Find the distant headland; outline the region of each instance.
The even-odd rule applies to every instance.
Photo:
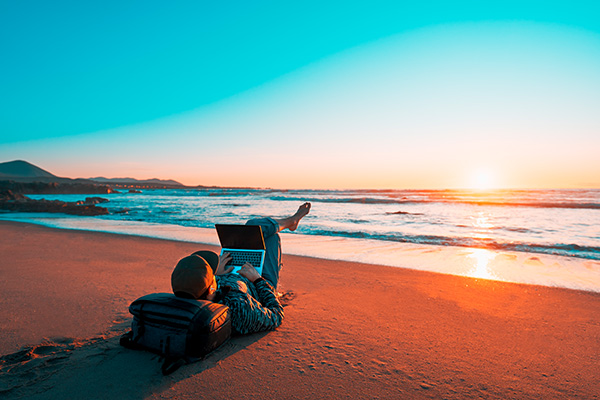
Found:
[[[89,190],[90,185],[103,187],[108,186],[112,188],[134,188],[138,189],[149,188],[185,188],[186,186],[174,180],[164,180],[153,178],[152,179],[140,180],[132,178],[107,178],[103,177],[87,178],[79,178],[75,179],[62,177],[57,176],[35,165],[23,160],[17,160],[13,161],[0,163],[0,181],[11,181],[23,183],[29,183],[33,182],[42,183],[56,183],[60,189],[71,191],[63,193],[84,193],[76,191],[79,185],[84,190]],[[53,191],[48,193],[59,193],[54,189],[47,189]],[[34,190],[43,190],[43,186],[40,186]],[[64,184],[69,184],[66,186],[61,186]]]
[[[99,215],[108,214],[108,210],[104,207],[97,206],[98,203],[108,202],[107,198],[89,197],[84,200],[75,202],[67,202],[56,200],[49,201],[44,199],[34,200],[25,195],[29,194],[102,194],[119,193],[123,190],[127,190],[131,193],[139,193],[139,189],[167,189],[186,188],[186,186],[176,181],[156,179],[140,180],[132,178],[108,178],[100,177],[87,179],[83,178],[74,179],[57,176],[35,165],[23,160],[17,160],[0,163],[0,210],[19,212],[56,212],[79,215]]]

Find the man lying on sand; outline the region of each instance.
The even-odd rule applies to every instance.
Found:
[[[248,220],[245,224],[261,226],[265,242],[266,251],[262,277],[250,263],[246,263],[236,274],[232,274],[233,267],[226,267],[232,257],[226,252],[221,257],[211,251],[199,251],[180,260],[174,270],[171,277],[172,289],[176,296],[218,302],[228,306],[230,310],[233,330],[237,333],[244,334],[276,329],[281,324],[284,316],[283,309],[275,293],[278,283],[281,266],[281,247],[278,232],[287,229],[294,231],[302,218],[310,212],[311,203],[303,203],[296,213],[289,217],[280,219],[266,217]]]

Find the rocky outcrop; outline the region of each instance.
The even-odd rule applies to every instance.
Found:
[[[93,205],[102,203],[109,202],[109,200],[105,198],[97,197],[86,197],[85,201],[81,202],[77,202],[77,203],[85,205]]]
[[[6,191],[0,191],[0,201],[6,200],[7,201],[19,201],[28,199],[27,197],[19,193],[13,193],[13,192],[9,190],[4,190]]]
[[[12,180],[2,180],[0,183],[0,191],[9,190],[15,193],[32,194],[98,194],[121,193],[118,191],[113,189],[107,185],[87,183],[69,183],[47,182],[19,182]]]
[[[15,193],[10,190],[0,190],[0,209],[18,212],[39,212],[62,213],[77,215],[84,215],[91,216],[108,214],[108,210],[103,207],[99,207],[95,205],[103,200],[108,201],[107,199],[97,198],[86,198],[86,201],[72,202],[66,202],[58,200],[33,200],[19,193]]]

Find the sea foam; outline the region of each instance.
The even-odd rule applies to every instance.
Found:
[[[600,292],[600,261],[535,253],[502,251],[477,248],[450,246],[426,245],[344,237],[326,236],[281,232],[284,253],[294,255],[389,266],[493,280],[564,288],[587,291]],[[136,221],[109,220],[90,217],[72,217],[56,214],[2,213],[0,220],[27,222],[55,228],[93,231],[158,238],[219,246],[218,238],[214,229]]]

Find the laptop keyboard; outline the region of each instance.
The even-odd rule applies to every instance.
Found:
[[[262,254],[259,252],[253,252],[239,251],[229,251],[230,255],[232,256],[232,260],[229,265],[236,266],[242,266],[247,262],[251,263],[255,267],[259,267],[261,263]]]

